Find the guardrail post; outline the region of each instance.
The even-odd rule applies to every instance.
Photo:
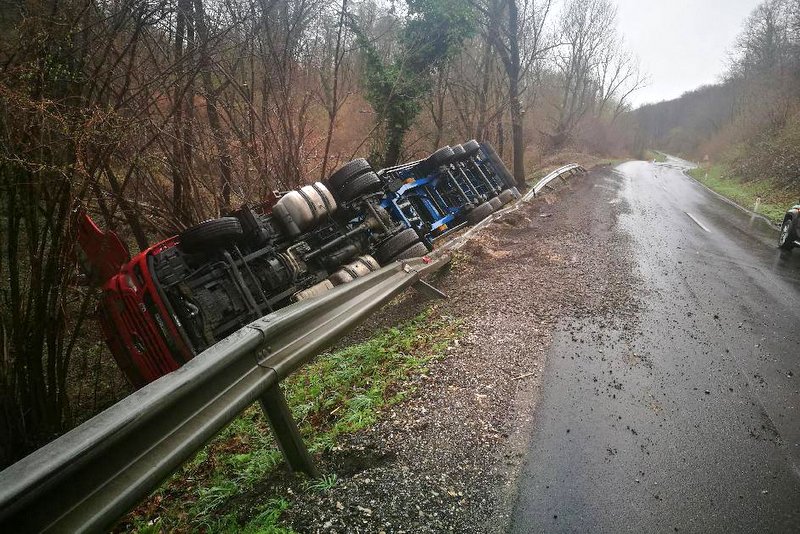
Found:
[[[312,478],[319,478],[320,474],[310,454],[303,441],[296,423],[293,418],[285,398],[278,384],[268,388],[259,399],[262,409],[268,420],[279,447],[288,465],[293,472],[302,472]]]

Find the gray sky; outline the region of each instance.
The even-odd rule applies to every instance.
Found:
[[[634,96],[633,105],[637,105],[675,98],[687,91],[718,80],[726,68],[728,54],[738,35],[745,19],[762,0],[616,0],[618,6],[619,28],[626,41],[641,60],[643,69],[650,74],[650,85]]]

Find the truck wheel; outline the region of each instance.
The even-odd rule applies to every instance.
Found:
[[[477,153],[480,148],[480,144],[474,139],[462,144],[462,146],[468,156],[468,157],[472,157]]]
[[[507,204],[511,202],[517,198],[511,190],[503,190],[497,198],[500,200],[503,205]]]
[[[427,160],[429,162],[429,166],[435,169],[436,168],[449,164],[452,158],[455,154],[451,147],[446,146],[439,149],[429,156]]]
[[[454,154],[455,155],[451,158],[451,162],[457,162],[462,161],[468,159],[466,152],[462,145],[458,145],[451,147]]]
[[[244,233],[241,225],[238,219],[234,217],[223,217],[223,218],[208,220],[200,223],[186,230],[179,235],[179,248],[188,253],[202,252],[215,249],[221,248],[240,239]]]
[[[503,204],[503,202],[499,197],[495,196],[488,201],[489,204],[493,207],[494,211],[496,211],[502,208]]]
[[[495,211],[493,206],[488,202],[484,202],[472,210],[468,215],[467,220],[469,224],[475,224],[481,221],[490,215]]]
[[[409,228],[402,231],[386,240],[378,247],[374,257],[381,265],[385,265],[393,261],[395,257],[416,244],[422,244],[416,231]]]
[[[375,172],[367,172],[352,179],[340,188],[334,188],[332,192],[339,202],[348,202],[358,197],[363,195],[380,191],[383,186],[382,182]]]
[[[787,218],[782,225],[779,240],[779,248],[789,251],[795,247],[794,240],[796,233],[796,225],[794,220],[790,218]]]
[[[414,258],[418,258],[427,255],[429,251],[427,247],[422,242],[418,242],[399,254],[392,259],[395,261],[400,260],[404,260]]]
[[[329,177],[328,182],[332,189],[341,189],[350,180],[365,173],[373,170],[370,164],[363,157],[355,160],[351,161],[340,168]]]

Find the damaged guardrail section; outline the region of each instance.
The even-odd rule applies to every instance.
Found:
[[[429,258],[397,263],[334,289],[320,297],[292,305],[256,321],[203,352],[181,368],[143,388],[0,473],[0,532],[74,532],[97,531],[107,528],[139,502],[248,406],[260,401],[290,468],[313,475],[317,473],[277,384],[409,286],[419,283],[425,273],[435,271],[450,260],[446,253]]]

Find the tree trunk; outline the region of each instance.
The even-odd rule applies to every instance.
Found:
[[[497,121],[497,135],[498,153],[501,158],[505,157],[505,134],[502,114]]]
[[[177,81],[174,92],[173,106],[175,105],[174,122],[173,160],[171,165],[172,183],[172,206],[176,217],[182,224],[187,225],[191,220],[189,213],[188,199],[190,187],[188,181],[190,175],[191,157],[191,101],[193,97],[193,91],[190,84],[187,88],[184,84],[184,77],[186,73],[186,65],[189,61],[185,54],[193,42],[193,29],[190,15],[192,8],[192,0],[179,0],[176,13],[176,32],[173,50],[175,69],[175,74]]]
[[[222,130],[221,122],[217,106],[217,97],[213,84],[210,67],[211,60],[208,49],[208,31],[205,20],[202,0],[194,0],[197,33],[200,40],[200,67],[207,109],[208,120],[218,153],[218,161],[220,169],[220,176],[221,196],[219,204],[219,212],[225,212],[230,208],[231,198],[231,164],[232,160]]]
[[[347,0],[342,0],[342,4],[337,31],[337,37],[334,54],[333,80],[331,94],[331,99],[328,110],[329,121],[323,157],[321,173],[321,180],[327,179],[327,168],[331,145],[333,137],[336,119],[338,113],[339,107],[338,87],[339,83],[339,73],[341,65],[341,52],[342,36],[345,23],[344,19],[346,14]]]
[[[404,135],[404,131],[390,124],[387,129],[387,144],[384,159],[384,167],[390,167],[398,164],[400,160]]]
[[[518,36],[518,8],[515,0],[510,0],[508,4],[509,26],[509,33],[511,37],[509,41],[510,62],[509,77],[509,88],[510,110],[512,128],[513,172],[518,188],[526,187],[524,163],[524,145],[522,115],[523,115],[519,92],[519,82],[521,71]]]
[[[445,107],[445,102],[447,90],[446,83],[446,69],[443,67],[439,69],[437,80],[436,90],[433,95],[432,114],[432,118],[435,128],[434,142],[432,150],[435,151],[441,146],[442,139],[444,135]]]
[[[104,171],[110,187],[117,200],[125,218],[132,232],[140,250],[145,250],[149,246],[147,237],[140,223],[139,217],[134,207],[128,200],[125,195],[121,184],[110,166],[107,162],[104,166]]]
[[[475,138],[481,141],[485,139],[486,135],[488,107],[488,100],[493,63],[492,46],[488,39],[484,44],[483,57],[481,65],[483,76],[481,89],[478,94],[478,111],[475,132]]]
[[[179,83],[177,83],[174,92],[173,104],[175,108],[174,117],[174,135],[173,148],[172,175],[173,188],[172,193],[172,205],[174,212],[178,219],[183,219],[184,208],[183,204],[185,176],[181,169],[182,157],[183,107],[183,93]],[[180,80],[183,67],[183,47],[186,24],[186,8],[189,0],[179,0],[176,12],[176,29],[173,53],[176,77]]]

